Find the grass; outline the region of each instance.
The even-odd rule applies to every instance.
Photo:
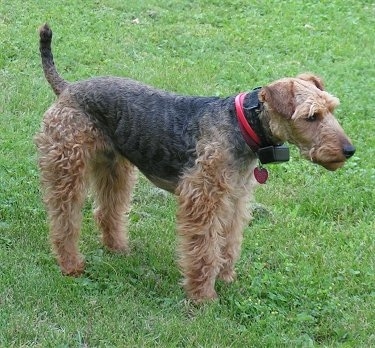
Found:
[[[375,79],[373,27],[375,10],[373,1],[336,0],[330,1],[154,1],[41,1],[0,0],[0,90],[0,347],[102,347],[106,346],[217,347],[375,347],[374,237],[375,167],[374,163],[375,129],[373,88]],[[250,227],[246,229],[242,255],[237,267],[238,281],[231,285],[217,284],[220,301],[198,307],[185,300],[178,282],[180,278],[175,261],[175,198],[151,186],[142,178],[136,189],[131,216],[132,254],[127,258],[106,252],[99,243],[96,228],[91,218],[91,202],[86,204],[81,248],[89,263],[84,277],[76,279],[62,277],[50,252],[45,212],[40,197],[33,134],[38,131],[42,115],[54,98],[42,75],[38,53],[37,28],[47,20],[54,30],[54,50],[58,67],[65,78],[75,80],[97,75],[129,76],[161,88],[187,94],[216,95],[224,96],[265,84],[276,78],[310,70],[324,77],[328,90],[340,98],[341,104],[336,114],[358,149],[356,155],[339,172],[331,173],[300,159],[294,148],[290,163],[269,166],[270,179],[266,186],[258,188],[256,200],[268,208],[269,214],[257,213]]]

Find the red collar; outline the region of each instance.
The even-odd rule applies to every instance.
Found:
[[[235,102],[236,114],[241,131],[244,138],[249,147],[255,152],[257,152],[261,146],[261,140],[259,137],[251,127],[245,116],[243,109],[243,104],[245,97],[248,93],[241,93],[235,97]]]

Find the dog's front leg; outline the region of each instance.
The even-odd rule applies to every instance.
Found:
[[[194,167],[190,169],[184,174],[177,190],[179,205],[177,216],[177,224],[179,239],[179,261],[184,279],[183,284],[188,297],[197,302],[216,298],[215,285],[215,280],[226,261],[223,257],[226,241],[225,235],[228,224],[227,220],[233,218],[233,204],[230,191],[230,176],[227,171],[223,154],[218,151],[214,143],[210,149],[206,147],[204,153],[197,159]]]

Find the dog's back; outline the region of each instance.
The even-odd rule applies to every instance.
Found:
[[[221,111],[226,109],[224,117],[228,117],[227,104],[232,104],[231,100],[214,97],[206,97],[184,96],[159,90],[145,84],[130,79],[115,77],[97,77],[86,80],[70,83],[63,79],[56,70],[51,49],[52,33],[51,29],[46,24],[40,28],[40,50],[45,77],[58,97],[65,105],[70,104],[77,110],[81,110],[83,115],[89,118],[108,138],[112,143],[115,149],[128,159],[153,181],[165,180],[175,186],[184,168],[194,165],[196,147],[198,139],[201,135],[201,129],[215,128],[215,117],[223,117]],[[201,127],[202,122],[206,125]]]

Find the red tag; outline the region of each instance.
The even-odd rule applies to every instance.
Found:
[[[254,176],[258,183],[263,184],[267,181],[268,177],[268,172],[266,168],[255,167],[257,168],[254,169]]]

